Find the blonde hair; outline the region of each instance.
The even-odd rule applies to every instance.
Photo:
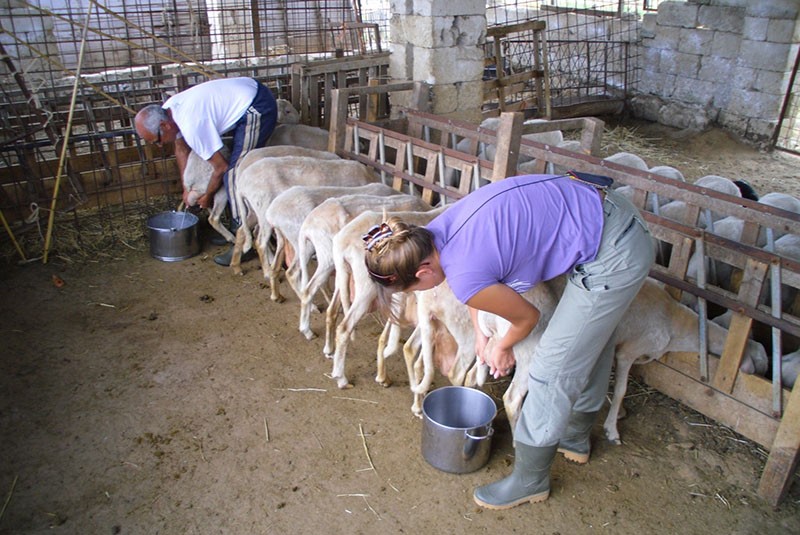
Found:
[[[423,260],[434,252],[433,234],[426,228],[406,223],[397,217],[390,217],[384,222],[374,227],[362,237],[365,242],[365,264],[372,280],[383,289],[379,293],[380,302],[385,308],[389,308],[391,292],[404,291],[418,280],[416,274]]]

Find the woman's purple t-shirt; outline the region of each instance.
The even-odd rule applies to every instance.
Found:
[[[519,293],[523,293],[541,281],[549,280],[566,272],[576,265],[594,259],[600,244],[604,220],[600,197],[594,188],[566,177],[554,175],[527,175],[502,180],[480,188],[452,205],[425,227],[433,233],[435,245],[440,255],[440,262],[449,285],[458,299],[465,303],[480,290],[499,282],[507,285]]]

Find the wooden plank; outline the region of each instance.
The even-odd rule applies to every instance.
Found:
[[[487,38],[493,38],[504,37],[512,33],[519,33],[529,31],[540,31],[546,29],[546,23],[541,20],[533,20],[514,24],[499,26],[495,26],[487,28]]]
[[[746,344],[749,338],[749,334],[753,319],[737,312],[733,316],[725,343],[720,368],[713,378],[714,387],[723,392],[730,393],[737,376]],[[769,265],[749,258],[738,297],[743,303],[753,306],[758,302],[762,287]]]
[[[793,391],[785,410],[770,450],[770,454],[759,483],[758,492],[765,500],[773,506],[777,506],[784,498],[792,482],[798,463],[798,451],[800,451],[800,388]]]
[[[501,114],[501,120],[497,130],[497,147],[492,180],[497,181],[516,174],[517,165],[519,154],[519,146],[522,130],[522,124],[524,120],[524,115],[520,112],[505,112]]]
[[[686,405],[712,419],[729,427],[738,433],[768,448],[778,430],[778,421],[740,402],[735,398],[698,381],[658,360],[644,365],[634,365],[630,373],[662,393]]]

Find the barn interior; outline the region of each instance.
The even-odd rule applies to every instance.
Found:
[[[365,316],[352,346],[362,378],[354,390],[338,390],[330,378],[301,379],[311,363],[276,373],[276,384],[263,377],[244,389],[260,409],[225,417],[227,394],[213,388],[217,415],[228,421],[211,435],[167,425],[159,433],[120,411],[113,425],[85,407],[84,432],[120,436],[169,457],[179,444],[193,456],[189,469],[173,458],[168,469],[173,485],[144,483],[158,465],[130,456],[88,470],[94,482],[75,484],[75,473],[47,465],[47,450],[77,434],[64,427],[36,447],[35,469],[26,468],[26,419],[36,422],[35,412],[15,409],[15,397],[35,398],[35,371],[84,360],[76,355],[38,361],[25,348],[49,326],[43,319],[15,317],[13,305],[27,299],[18,278],[31,273],[47,277],[48,290],[73,292],[73,299],[92,302],[92,311],[73,328],[94,335],[93,321],[110,331],[102,349],[112,351],[114,337],[126,338],[123,319],[107,325],[97,312],[116,307],[90,281],[110,285],[109,272],[157,290],[161,281],[195,294],[181,306],[197,308],[197,290],[184,280],[203,278],[199,299],[209,306],[187,320],[200,322],[221,293],[241,301],[243,317],[267,307],[298,307],[270,302],[257,260],[240,279],[209,261],[209,253],[168,264],[152,258],[150,218],[183,207],[181,176],[171,147],[143,143],[132,126],[136,111],[207,80],[244,76],[255,78],[297,109],[300,123],[328,131],[328,151],[368,167],[386,184],[435,206],[448,206],[481,185],[521,173],[571,169],[608,176],[627,189],[658,243],[659,256],[651,274],[675,299],[694,304],[700,341],[697,350],[650,355],[655,361],[632,367],[632,389],[673,400],[731,441],[757,449],[756,472],[736,482],[729,494],[710,488],[695,492],[688,477],[686,499],[738,514],[725,526],[742,533],[766,526],[773,532],[790,532],[799,501],[795,482],[800,441],[800,398],[780,375],[787,357],[800,350],[800,312],[791,298],[800,290],[800,258],[774,246],[780,235],[800,235],[800,216],[791,210],[664,176],[658,169],[606,153],[631,131],[610,127],[629,119],[672,127],[679,139],[719,128],[747,146],[794,161],[798,144],[794,95],[800,7],[796,2],[609,0],[595,2],[523,0],[481,2],[281,1],[200,0],[191,2],[14,0],[0,7],[0,86],[3,92],[0,209],[4,230],[0,235],[8,340],[3,425],[13,431],[0,481],[7,497],[0,516],[0,533],[79,532],[83,522],[93,531],[132,532],[308,532],[320,528],[324,515],[336,514],[333,531],[374,532],[384,519],[392,532],[419,529],[441,512],[455,513],[442,530],[511,527],[525,530],[525,516],[488,517],[466,503],[480,473],[446,481],[441,490],[458,493],[430,507],[397,489],[384,471],[378,491],[338,490],[292,470],[303,458],[253,458],[253,440],[241,451],[217,438],[227,430],[233,440],[256,420],[266,452],[293,450],[280,436],[281,416],[308,428],[284,432],[300,442],[296,452],[336,466],[327,476],[351,481],[365,455],[369,473],[379,474],[370,455],[401,437],[413,445],[390,461],[399,470],[406,462],[429,479],[403,480],[409,490],[441,476],[418,459],[419,420],[408,411],[409,393],[398,363],[395,388],[384,391],[366,381],[384,317]],[[213,357],[223,351],[228,337],[264,335],[282,342],[218,384],[241,386],[232,376],[268,375],[270,353],[288,353],[308,342],[297,336],[293,311],[281,326],[224,318],[226,329],[194,350],[211,354],[206,364],[166,364],[146,382],[131,349],[123,371],[106,362],[87,382],[121,391],[110,379],[146,383],[173,418],[171,404],[206,404],[191,392],[172,400],[159,383],[188,389],[198,377],[213,377]],[[369,401],[353,413],[360,423],[380,414],[383,436],[374,436],[356,423],[350,450],[330,452],[324,415],[311,416],[291,407],[293,396],[316,393]],[[589,532],[594,525],[668,533],[680,526],[630,512],[624,521],[616,518],[612,501],[592,511],[590,497],[582,496],[581,518],[540,524],[539,532]],[[143,351],[179,356],[179,344],[157,329],[159,312],[134,303],[121,308],[147,320],[159,344],[143,343]],[[753,375],[739,370],[756,336],[768,357],[768,371]],[[499,475],[513,452],[509,431],[499,432],[490,471]],[[727,311],[729,322],[722,349],[716,352],[706,341],[711,319]],[[46,478],[51,486],[77,486],[71,499],[37,501],[37,485]],[[692,533],[714,525],[719,518],[699,508],[682,526]],[[48,415],[66,422],[78,418],[67,393]],[[710,218],[742,221],[736,238],[716,233]],[[267,499],[246,506],[248,486],[272,485]],[[624,468],[626,455],[605,444],[596,450]],[[539,141],[534,137],[558,131],[571,146]],[[72,396],[93,400],[79,379],[71,379]],[[680,216],[670,217],[661,209],[667,201],[685,204]],[[500,407],[507,381],[486,386]],[[624,483],[615,480],[590,489],[614,495]],[[106,472],[136,472],[128,488]],[[637,457],[657,464],[659,453],[634,447]],[[103,267],[117,256],[136,267],[129,270]],[[405,496],[395,505],[380,509],[383,493]],[[88,279],[82,292],[70,284],[74,269]],[[233,494],[220,491],[217,484],[240,477]],[[718,267],[735,274],[736,286],[724,285]],[[326,369],[320,343],[306,350]],[[497,146],[493,161],[478,153],[479,145]],[[110,477],[122,501],[102,494]],[[93,462],[87,457],[58,457],[63,464]],[[349,413],[335,411],[331,424],[343,424]],[[592,478],[564,467],[563,478]],[[302,518],[309,502],[324,513]],[[214,488],[223,506],[197,487]],[[51,296],[30,299],[44,310]],[[200,217],[203,247],[208,229],[202,213]],[[260,406],[267,397],[284,412]],[[221,463],[234,468],[214,480]],[[430,515],[411,520],[418,506]],[[390,423],[405,410],[394,434]],[[773,191],[795,193],[793,183]],[[165,369],[183,378],[171,384]],[[642,436],[629,427],[631,442]],[[465,501],[448,512],[448,502]],[[370,403],[382,406],[369,416]]]

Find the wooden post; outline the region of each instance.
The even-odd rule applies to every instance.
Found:
[[[791,394],[770,451],[770,454],[760,480],[758,492],[769,504],[775,507],[780,503],[791,485],[798,463],[798,453],[800,449],[800,389],[794,389]]]
[[[328,151],[334,153],[344,150],[346,131],[348,91],[345,89],[335,89],[331,91],[331,106]]]
[[[496,137],[497,147],[493,170],[492,181],[494,182],[516,174],[517,165],[519,153],[519,148],[522,132],[524,114],[520,112],[502,112],[501,118]]]

